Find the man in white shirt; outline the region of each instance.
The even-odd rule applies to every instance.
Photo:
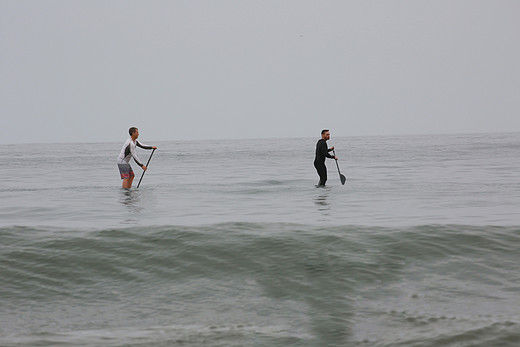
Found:
[[[147,168],[140,160],[136,153],[136,146],[145,149],[157,149],[157,146],[150,146],[139,143],[137,140],[139,133],[138,129],[135,127],[131,127],[129,130],[130,137],[126,140],[118,157],[117,162],[123,182],[122,184],[122,188],[131,188],[133,180],[135,175],[129,163],[130,159],[133,158],[136,163],[146,172]]]

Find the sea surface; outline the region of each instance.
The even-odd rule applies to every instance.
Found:
[[[116,159],[124,141],[110,143],[33,144],[1,145],[0,197],[0,346],[411,346],[520,346],[520,133],[481,134],[353,137],[332,138],[328,143],[335,146],[340,172],[348,178],[342,186],[335,161],[327,159],[329,179],[325,188],[316,188],[318,177],[313,166],[316,138],[155,142],[142,137],[142,142],[158,146],[139,188],[135,188],[143,171],[133,162],[136,177],[132,190],[122,190]],[[151,151],[137,149],[142,161],[147,162]]]

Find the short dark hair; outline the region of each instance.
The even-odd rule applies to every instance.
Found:
[[[328,132],[330,131],[328,129],[325,129],[321,131],[321,135],[326,134],[324,133]]]
[[[129,132],[130,136],[132,136],[134,132],[135,133],[138,129],[135,127],[131,127],[130,129],[129,127]]]

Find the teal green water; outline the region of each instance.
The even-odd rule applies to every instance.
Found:
[[[3,242],[0,258],[2,321],[0,332],[2,346],[45,346],[52,345],[87,346],[156,346],[179,345],[239,346],[243,345],[282,346],[335,346],[348,345],[371,346],[514,346],[520,336],[518,305],[520,286],[518,274],[520,227],[483,227],[456,225],[429,225],[399,229],[391,228],[343,226],[324,228],[292,224],[254,224],[234,223],[192,227],[126,228],[88,231],[65,229],[5,228],[0,231]]]

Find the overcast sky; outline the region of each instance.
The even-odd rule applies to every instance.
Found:
[[[394,1],[262,0],[149,0],[137,1],[77,0],[0,0],[0,102],[2,122],[0,143],[125,141],[129,126],[138,126],[143,141],[235,138],[318,137],[321,128],[330,128],[333,136],[520,131],[520,0],[398,0]]]

